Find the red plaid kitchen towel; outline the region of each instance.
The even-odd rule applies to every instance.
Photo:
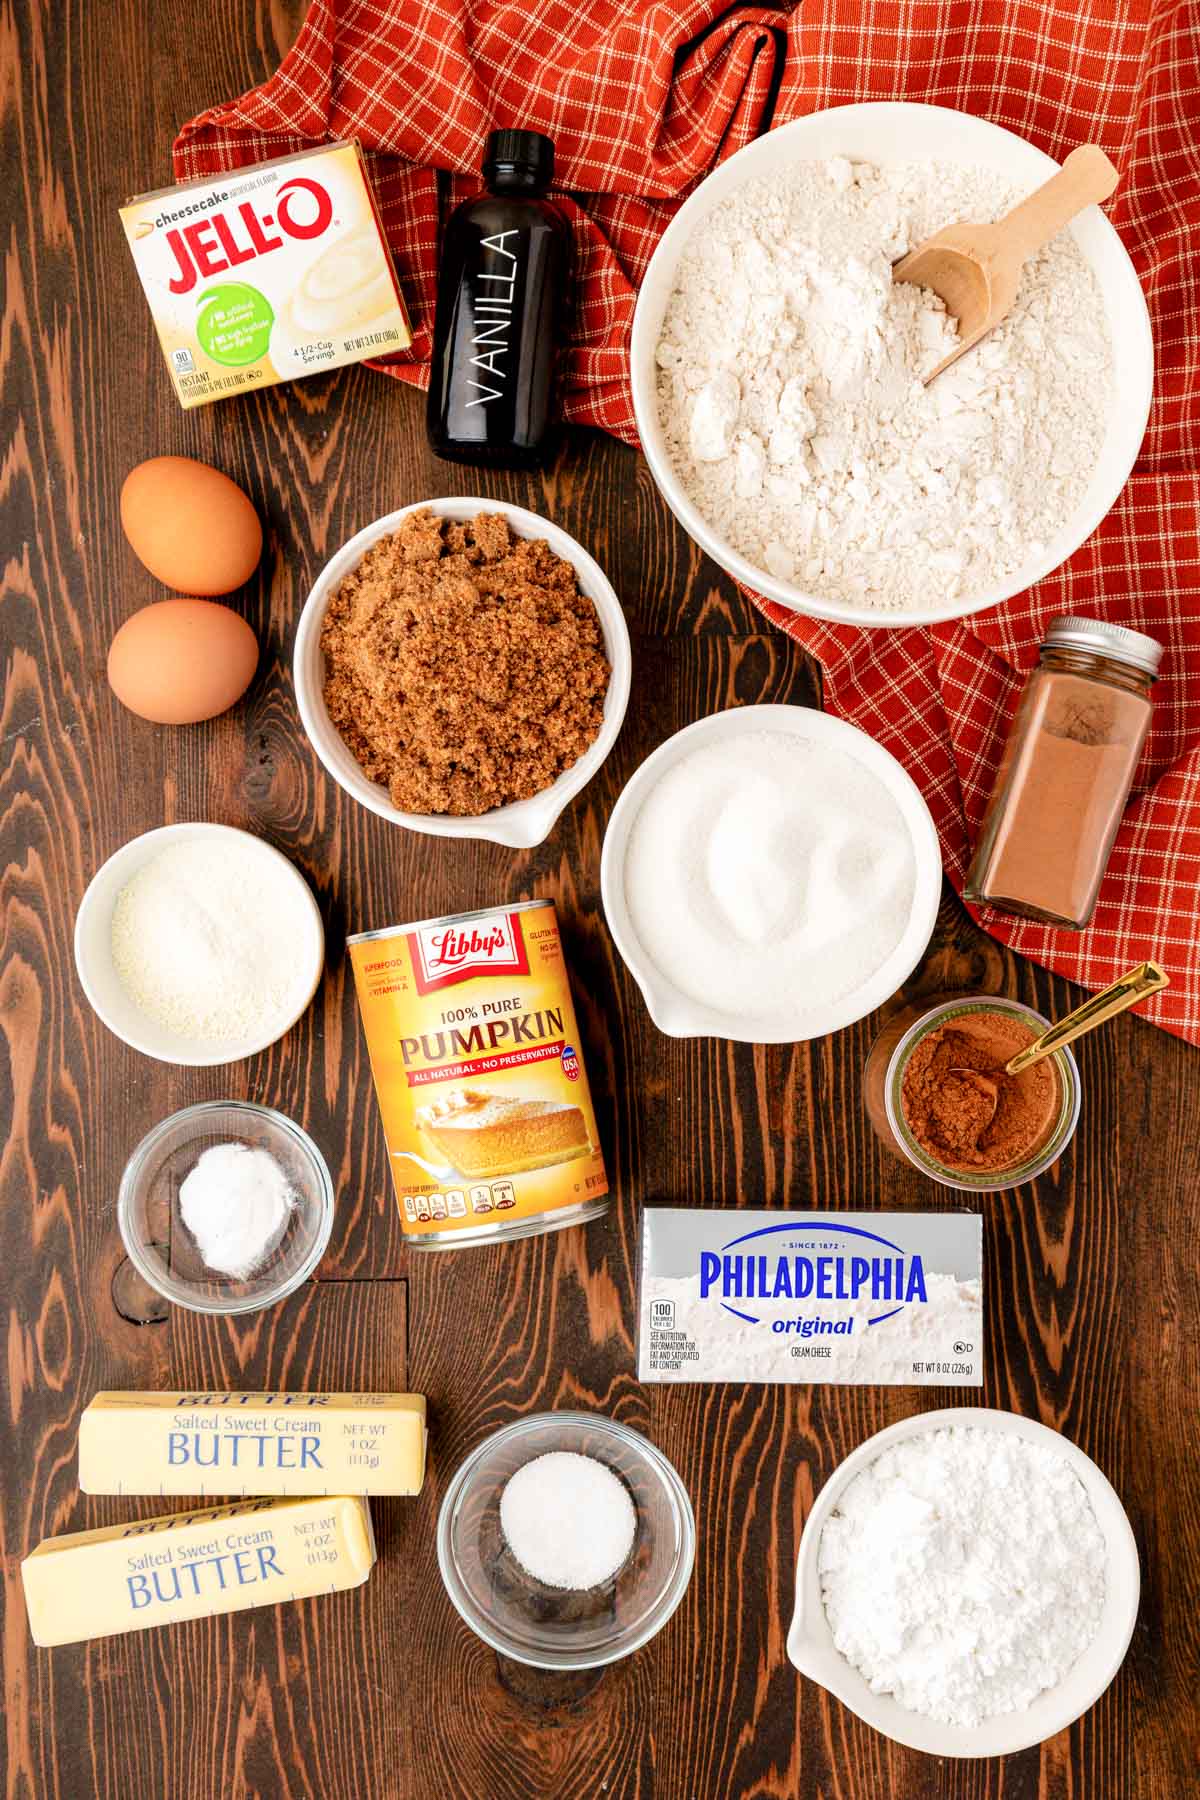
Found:
[[[1048,619],[1068,609],[1101,614],[1151,632],[1168,644],[1151,739],[1092,927],[1078,935],[982,913],[982,923],[1006,944],[1089,986],[1104,986],[1128,964],[1154,955],[1172,972],[1173,986],[1145,1007],[1165,1027],[1200,1042],[1200,685],[1187,686],[1200,664],[1200,271],[1194,239],[1200,223],[1200,0],[805,0],[796,8],[696,0],[315,0],[296,46],[266,84],[186,125],[174,149],[180,180],[353,134],[369,153],[385,223],[416,326],[414,349],[388,372],[423,383],[433,308],[441,170],[453,176],[444,204],[474,192],[486,133],[497,125],[544,130],[557,144],[558,194],[574,220],[580,271],[578,310],[566,370],[566,416],[636,441],[627,382],[627,346],[636,287],[674,206],[706,171],[766,128],[817,108],[870,99],[908,99],[962,108],[1010,127],[1059,159],[1079,141],[1100,141],[1122,172],[1111,215],[1135,261],[1151,306],[1159,371],[1150,426],[1133,479],[1101,528],[1065,567],[1007,606],[968,621],[925,630],[867,631],[804,620],[755,597],[768,617],[821,659],[828,705],[884,742],[915,775],[935,815],[949,876],[960,888],[1020,687]]]

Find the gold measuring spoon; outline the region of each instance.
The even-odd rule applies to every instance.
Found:
[[[938,296],[957,323],[959,339],[953,351],[925,377],[926,386],[1003,320],[1014,304],[1024,263],[1085,207],[1110,197],[1118,182],[1118,173],[1103,150],[1095,144],[1080,146],[1070,153],[1058,172],[996,223],[956,223],[933,234],[893,266],[893,280],[925,286]]]
[[[1169,977],[1157,963],[1145,962],[1126,973],[1109,987],[1093,997],[1050,1028],[1007,1062],[1003,1072],[1015,1076],[1153,993],[1169,986]],[[999,1089],[996,1080],[984,1072],[955,1066],[949,1072],[974,1088],[990,1106],[992,1115],[980,1125],[985,1130],[998,1107]]]
[[[1014,1075],[1038,1062],[1152,994],[1170,985],[1170,978],[1158,964],[1147,961],[1130,970],[1109,987],[1093,997],[1056,1024],[1007,1062],[1005,1072]]]

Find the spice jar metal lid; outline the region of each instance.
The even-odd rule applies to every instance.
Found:
[[[1066,615],[1053,620],[1047,630],[1045,644],[1086,651],[1113,658],[1153,676],[1157,674],[1165,647],[1155,638],[1121,625],[1080,615]]]

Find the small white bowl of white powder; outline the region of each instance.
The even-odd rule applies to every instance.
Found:
[[[943,225],[997,218],[1056,171],[1052,158],[998,124],[945,107],[886,101],[815,112],[766,134],[721,164],[692,194],[664,234],[640,288],[631,341],[632,395],[641,442],[657,486],[689,534],[733,577],[789,608],[819,617],[877,627],[944,621],[987,609],[1024,590],[1067,559],[1098,526],[1128,478],[1145,431],[1154,359],[1146,304],[1132,263],[1108,219],[1093,205],[1028,263],[1011,317],[927,389],[922,381],[948,347],[954,330],[931,294],[891,282],[891,263]]]
[[[921,793],[893,756],[864,732],[816,709],[764,704],[707,716],[667,740],[636,770],[611,814],[602,854],[601,889],[608,925],[659,1029],[671,1036],[709,1036],[754,1043],[806,1041],[843,1028],[885,1003],[910,975],[928,946],[941,896],[942,866],[936,831]]]
[[[78,973],[90,1004],[108,1028],[132,1047],[159,1060],[188,1067],[226,1064],[257,1054],[280,1038],[306,1010],[319,984],[324,966],[324,928],[316,902],[301,873],[276,848],[242,830],[198,821],[155,829],[127,842],[102,865],[84,894],[75,923],[75,954]]]
[[[821,1490],[806,1522],[799,1549],[795,1612],[788,1639],[789,1657],[804,1675],[820,1683],[869,1724],[902,1744],[939,1756],[978,1757],[1009,1755],[1053,1736],[1082,1715],[1108,1687],[1124,1659],[1136,1620],[1140,1588],[1139,1558],[1129,1521],[1115,1491],[1095,1463],[1061,1434],[1016,1414],[984,1408],[956,1408],[917,1415],[874,1435],[849,1456]]]

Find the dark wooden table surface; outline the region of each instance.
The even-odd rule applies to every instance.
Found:
[[[653,1029],[608,937],[597,891],[601,835],[621,785],[664,736],[715,708],[757,701],[819,702],[815,670],[687,543],[632,450],[579,434],[541,478],[458,475],[426,453],[417,394],[361,368],[183,415],[173,400],[115,215],[126,193],[165,182],[176,123],[268,74],[299,27],[299,1],[22,0],[2,14],[4,193],[3,656],[0,1263],[6,1794],[26,1800],[165,1800],[311,1796],[318,1800],[868,1800],[954,1796],[958,1800],[1179,1800],[1200,1785],[1197,1679],[1200,1507],[1197,1486],[1198,1053],[1128,1016],[1085,1047],[1083,1124],[1062,1166],[1030,1188],[985,1200],[987,1402],[1058,1426],[1101,1463],[1129,1508],[1143,1561],[1143,1608],[1125,1668],[1090,1716],[1055,1740],[997,1765],[941,1763],[894,1747],[793,1671],[784,1654],[797,1540],[813,1497],[842,1457],[874,1430],[923,1409],[980,1399],[976,1391],[641,1386],[634,1377],[633,1293],[641,1203],[917,1208],[956,1204],[881,1153],[862,1112],[860,1070],[878,1018],[815,1044],[770,1049],[667,1040]],[[289,675],[290,637],[310,580],[336,546],[385,510],[465,486],[550,514],[598,556],[624,600],[634,641],[634,693],[618,748],[546,843],[531,853],[405,836],[351,804],[320,770],[300,734]],[[433,1464],[421,1499],[375,1504],[381,1559],[365,1590],[49,1652],[26,1634],[18,1561],[41,1537],[127,1517],[131,1504],[76,1492],[76,1421],[94,1390],[176,1385],[419,1388],[431,1399]],[[615,1202],[606,1221],[530,1242],[422,1260],[403,1249],[342,942],[349,931],[532,895],[555,897],[564,926]],[[597,1679],[559,1686],[498,1659],[463,1627],[442,1590],[433,1549],[438,1503],[459,1460],[490,1431],[527,1411],[575,1406],[606,1411],[651,1436],[676,1463],[693,1497],[700,1540],[685,1604],[654,1644]],[[145,828],[199,817],[249,827],[292,856],[317,892],[328,932],[328,972],[313,1008],[284,1042],[254,1061],[208,1072],[171,1069],[128,1050],[91,1015],[72,968],[71,921],[88,877],[115,848]],[[280,1107],[314,1133],[337,1179],[337,1224],[319,1278],[276,1311],[233,1322],[176,1312],[141,1324],[115,1221],[119,1172],[144,1130],[183,1103],[243,1095]],[[121,537],[117,490],[134,462],[165,451],[198,455],[242,481],[268,527],[260,579],[237,598],[264,648],[246,703],[207,727],[156,730],[120,709],[104,682],[105,648],[121,620],[160,593]],[[949,900],[913,991],[965,985],[1065,1011],[1080,994],[999,950]]]

